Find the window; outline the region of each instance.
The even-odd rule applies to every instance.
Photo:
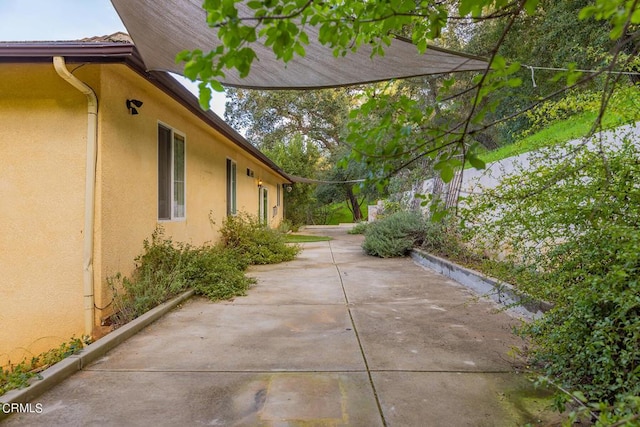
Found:
[[[277,189],[277,193],[276,198],[277,196],[276,205],[276,206],[280,206],[281,205],[282,189],[281,191],[282,187],[281,184],[278,183],[276,189]]]
[[[161,220],[172,220],[185,218],[185,201],[186,197],[185,168],[185,136],[177,134],[174,130],[159,124],[158,129],[158,218]]]
[[[226,163],[227,183],[227,215],[235,215],[237,212],[237,166],[235,162],[231,159],[227,159]]]

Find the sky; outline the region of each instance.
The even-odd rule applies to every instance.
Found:
[[[75,40],[87,37],[107,35],[120,31],[127,32],[115,9],[109,0],[0,0],[0,41],[36,41]],[[223,94],[214,93],[214,99],[211,105],[212,109],[223,118],[225,98]],[[197,93],[197,88],[195,84],[181,77],[177,78],[192,92]]]

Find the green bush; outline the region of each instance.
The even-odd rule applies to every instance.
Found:
[[[114,295],[114,308],[116,313],[111,317],[115,324],[122,325],[132,320],[158,305],[177,295],[189,287],[185,274],[189,267],[191,248],[187,245],[176,245],[169,239],[165,239],[163,228],[157,228],[152,235],[151,240],[145,239],[143,246],[143,253],[135,258],[136,266],[131,278],[125,277],[119,273],[107,279]]]
[[[365,234],[368,224],[367,222],[357,222],[355,226],[348,231],[348,234]]]
[[[554,308],[540,319],[523,328],[520,333],[531,339],[530,357],[546,378],[563,390],[568,390],[596,416],[601,426],[615,419],[622,426],[627,419],[638,420],[640,388],[640,195],[640,152],[637,144],[626,139],[592,150],[585,145],[539,155],[533,163],[541,166],[525,174],[504,179],[499,187],[467,200],[469,208],[464,215],[474,224],[468,231],[475,242],[485,241],[493,249],[500,247],[508,251],[518,287],[532,296],[554,302]],[[559,392],[558,407],[562,408],[568,394]]]
[[[220,231],[222,238],[222,243],[225,248],[234,252],[237,256],[245,259],[248,264],[253,265],[278,263],[294,259],[301,249],[295,245],[287,244],[283,234],[264,225],[255,217],[245,213],[241,213],[236,216],[230,216],[226,218]]]
[[[256,219],[244,214],[226,219],[221,230],[222,242],[218,245],[207,245],[200,247],[195,247],[182,243],[174,243],[170,238],[165,238],[163,229],[159,227],[153,233],[150,242],[147,238],[143,244],[143,253],[136,258],[136,268],[131,278],[124,277],[119,273],[107,279],[114,294],[114,305],[115,313],[111,319],[117,325],[125,324],[160,304],[188,289],[193,289],[198,294],[214,300],[227,299],[245,294],[255,280],[245,276],[244,272],[248,265],[274,263],[291,260],[300,250],[298,246],[286,244],[282,233],[267,228]]]
[[[380,220],[374,221],[367,226],[365,234],[365,239],[362,246],[367,254],[384,258],[391,257],[405,256],[412,248],[420,245],[423,241],[427,226],[425,220],[421,214],[417,212],[401,211],[390,215]]]
[[[248,258],[233,251],[228,251],[219,245],[208,245],[198,248],[185,244],[175,243],[170,239],[164,237],[163,228],[157,228],[152,235],[151,241],[145,240],[143,246],[144,252],[136,258],[136,268],[130,279],[119,274],[107,279],[114,294],[114,314],[110,319],[117,325],[122,325],[138,317],[151,309],[186,290],[192,288],[198,295],[202,295],[214,300],[227,299],[237,296],[244,295],[254,280],[245,276],[244,272],[248,265]]]
[[[244,272],[247,266],[245,258],[241,258],[219,246],[212,246],[191,250],[192,258],[185,276],[188,284],[192,287],[197,294],[205,296],[212,300],[228,299],[235,296],[245,295],[250,286],[255,283],[255,279],[245,276]]]

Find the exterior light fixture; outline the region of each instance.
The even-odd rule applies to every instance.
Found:
[[[143,102],[139,100],[135,99],[127,99],[126,102],[126,106],[128,110],[130,115],[135,115],[139,114],[137,108],[140,108],[143,104]]]
[[[261,179],[259,179],[258,182],[258,187],[262,187],[263,183]]]

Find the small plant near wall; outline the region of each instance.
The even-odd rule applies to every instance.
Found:
[[[368,224],[367,222],[357,222],[355,226],[348,231],[348,234],[364,234],[367,228]]]
[[[26,359],[19,363],[14,365],[10,363],[7,367],[0,368],[0,396],[13,389],[18,389],[28,387],[29,383],[32,378],[39,378],[42,371],[54,364],[72,355],[76,354],[82,350],[84,346],[90,344],[90,338],[86,337],[78,338],[72,337],[68,342],[64,342],[58,347],[45,352],[26,361]]]

